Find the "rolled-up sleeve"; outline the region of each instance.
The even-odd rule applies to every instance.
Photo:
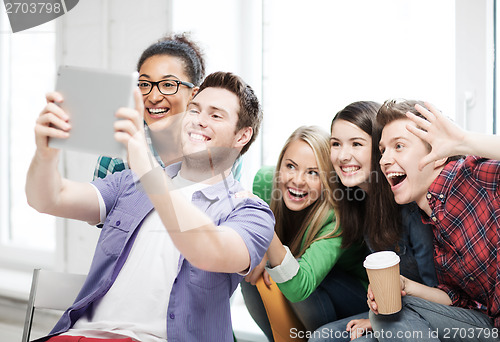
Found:
[[[250,258],[250,266],[248,271],[250,271],[260,263],[270,244],[274,235],[274,216],[268,205],[260,199],[247,198],[236,205],[234,209],[223,223],[223,225],[231,228],[237,232],[243,240],[248,250]]]

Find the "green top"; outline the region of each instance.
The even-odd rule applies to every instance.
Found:
[[[348,273],[358,278],[366,288],[368,284],[366,273],[363,267],[362,263],[366,254],[364,249],[361,245],[357,244],[346,249],[341,248],[342,236],[320,240],[312,243],[298,260],[299,266],[297,274],[291,279],[282,283],[278,283],[278,286],[287,299],[292,302],[296,302],[304,300],[315,290],[334,266],[336,266]],[[274,172],[274,167],[265,166],[259,170],[254,180],[253,192],[265,201],[269,203],[271,198],[272,180],[272,176]],[[336,219],[334,210],[332,210],[317,236],[323,236],[329,233],[335,229]],[[302,246],[304,243],[305,233],[302,242]]]

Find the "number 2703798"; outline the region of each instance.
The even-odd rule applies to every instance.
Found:
[[[33,14],[40,13],[44,13],[48,14],[53,13],[59,14],[62,10],[60,3],[50,3],[38,2],[26,3],[16,2],[14,3],[5,3],[6,10],[7,14],[18,13],[28,14],[29,13]]]

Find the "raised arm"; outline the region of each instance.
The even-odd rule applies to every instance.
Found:
[[[207,271],[233,273],[238,272],[244,272],[249,269],[251,260],[250,253],[242,236],[234,229],[224,225],[218,226],[202,211],[195,206],[180,193],[172,190],[171,180],[164,171],[151,156],[144,135],[144,127],[140,113],[143,113],[143,103],[140,93],[136,92],[135,96],[136,110],[123,108],[117,112],[117,116],[122,119],[115,124],[115,138],[126,146],[128,151],[128,161],[131,169],[140,178],[140,182],[154,206],[177,248],[186,259],[196,267]],[[273,222],[269,212],[259,209],[257,205],[244,215],[255,220],[255,227],[247,226],[248,230],[258,231],[259,227],[268,226],[269,237],[262,240],[269,240],[272,233]],[[255,266],[260,260],[252,261]],[[262,249],[262,257],[267,246]]]
[[[418,137],[432,146],[432,151],[419,163],[420,170],[426,165],[436,160],[457,155],[476,155],[482,157],[499,160],[500,158],[500,136],[496,135],[481,134],[472,132],[465,131],[443,115],[440,111],[430,104],[426,103],[427,109],[417,104],[415,107],[417,111],[423,115],[427,120],[408,112],[406,116],[421,128],[418,128],[412,125],[407,125],[407,129]]]
[[[99,222],[99,207],[97,194],[90,184],[75,182],[62,178],[58,170],[59,150],[48,147],[49,138],[68,138],[71,127],[68,121],[68,115],[55,103],[64,101],[61,94],[54,92],[46,95],[47,103],[36,122],[35,129],[36,152],[29,167],[25,189],[29,205],[40,212],[62,217],[86,221],[92,224]]]
[[[141,177],[141,184],[145,187],[149,197],[159,214],[174,243],[181,253],[190,263],[199,268],[207,271],[233,273],[237,272],[244,273],[249,269],[251,261],[249,251],[242,237],[232,228],[224,225],[218,226],[206,214],[196,207],[179,192],[172,191],[171,181],[160,167]]]

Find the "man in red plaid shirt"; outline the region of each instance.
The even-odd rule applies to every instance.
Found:
[[[383,127],[379,144],[381,155],[380,166],[390,184],[397,203],[402,204],[415,201],[421,209],[423,221],[434,225],[434,257],[439,286],[432,288],[401,277],[403,308],[398,314],[388,316],[378,315],[376,300],[369,289],[368,303],[372,311],[370,316],[375,336],[381,341],[500,341],[500,270],[498,264],[498,253],[500,218],[500,136],[476,134],[464,131],[455,125],[429,104],[417,101],[403,101],[391,100],[385,102],[377,116],[377,122]],[[448,158],[457,155],[468,155],[464,158]]]

